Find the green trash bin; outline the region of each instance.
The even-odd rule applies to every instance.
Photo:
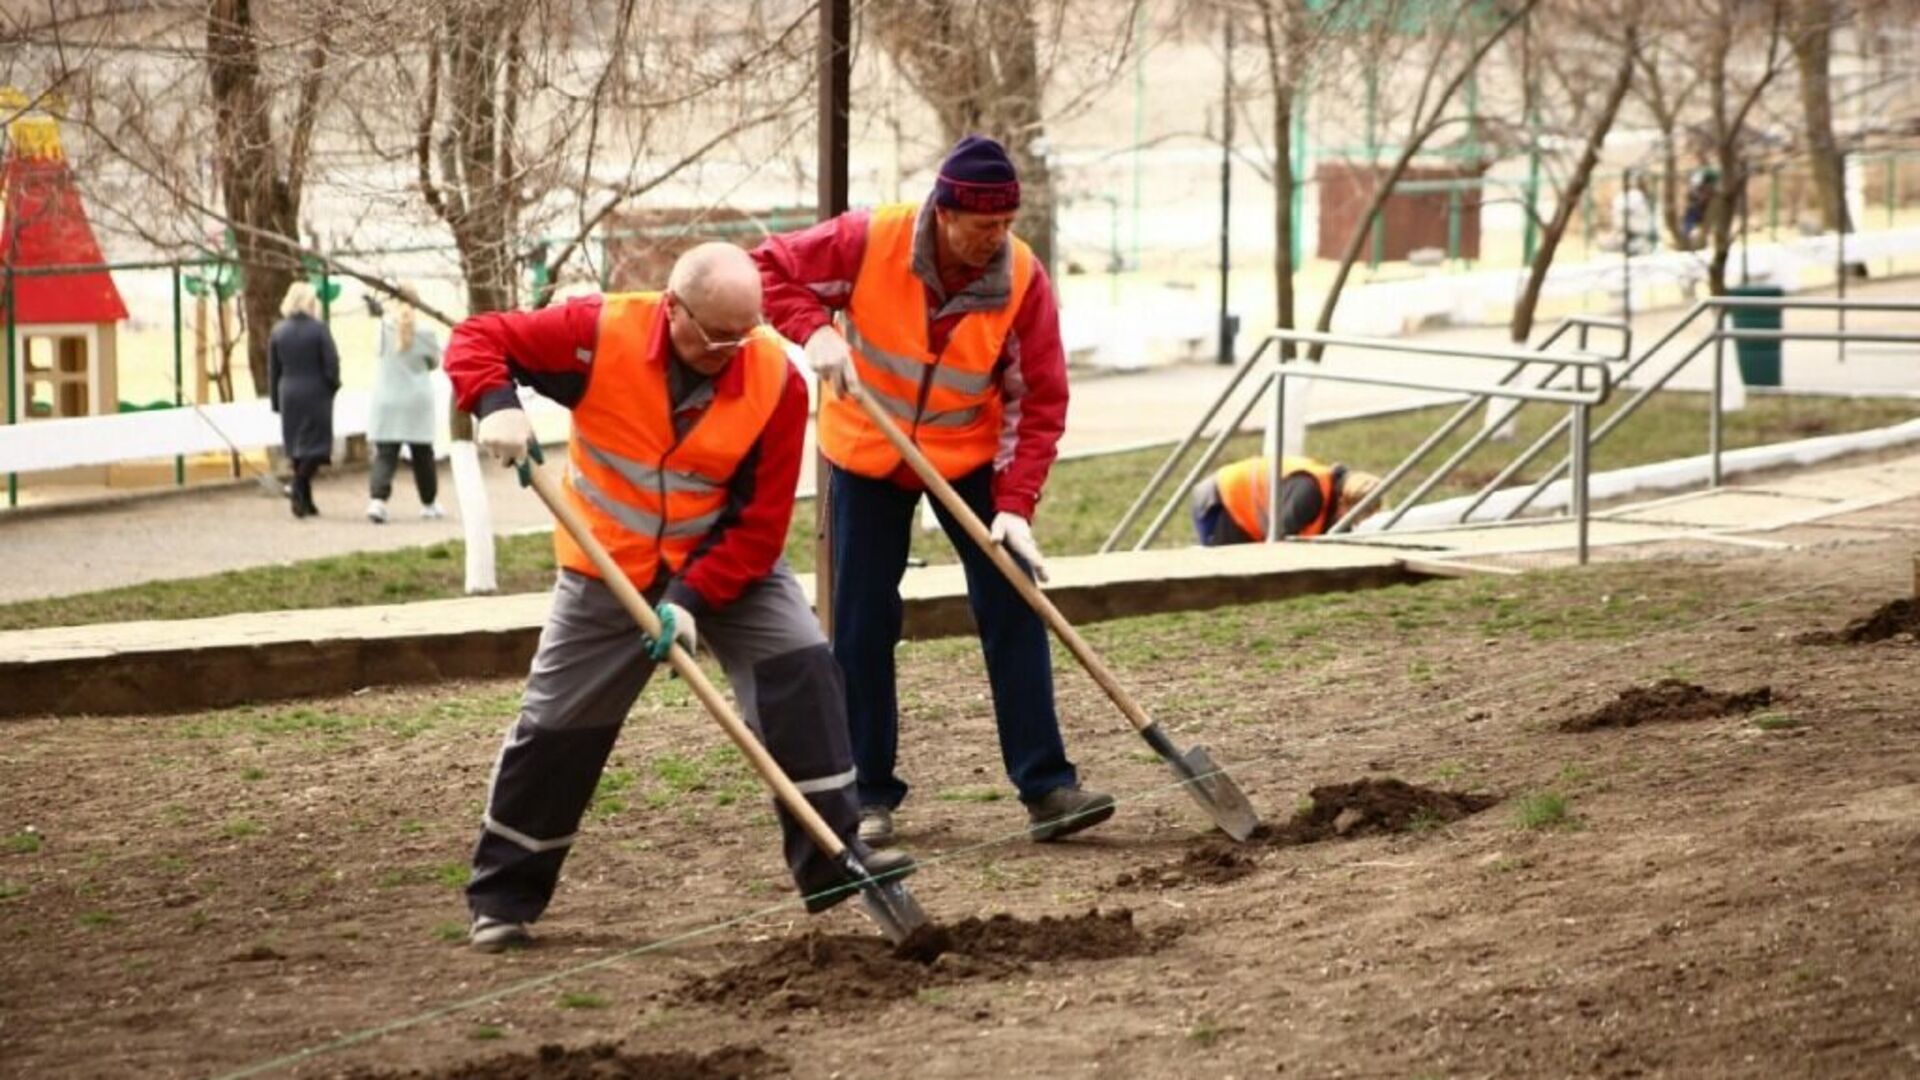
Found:
[[[1740,374],[1747,386],[1780,386],[1782,373],[1782,343],[1776,340],[1740,340],[1735,341]],[[1782,329],[1781,309],[1776,307],[1734,308],[1729,309],[1733,329],[1778,331]],[[1770,285],[1745,285],[1727,289],[1728,296],[1745,297],[1784,297],[1783,288]]]

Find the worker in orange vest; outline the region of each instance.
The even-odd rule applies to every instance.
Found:
[[[528,926],[547,908],[576,832],[626,715],[675,640],[690,650],[703,641],[723,665],[747,721],[796,785],[874,875],[906,874],[913,860],[897,853],[874,854],[857,840],[858,812],[841,674],[797,581],[781,561],[802,457],[808,407],[806,383],[762,320],[760,275],[743,249],[718,243],[697,246],[675,262],[666,292],[591,296],[537,311],[482,314],[454,329],[443,361],[460,407],[480,417],[475,442],[509,464],[525,456],[531,433],[515,384],[532,388],[573,411],[564,492],[636,588],[659,607],[665,641],[648,641],[566,529],[554,532],[559,575],[520,711],[498,756],[467,890],[473,947],[490,952],[530,941]],[[809,912],[846,899],[844,874],[781,809],[787,861]]]
[[[1191,503],[1193,521],[1200,544],[1211,546],[1264,541],[1269,518],[1270,458],[1257,456],[1229,464],[1195,486]],[[1355,505],[1378,487],[1380,479],[1373,474],[1303,456],[1281,457],[1280,526],[1281,536],[1312,537],[1325,534]]]
[[[990,527],[991,538],[1042,582],[1046,566],[1030,525],[1064,428],[1069,390],[1055,298],[1045,269],[1011,229],[1020,203],[1020,180],[1004,148],[992,139],[968,135],[943,160],[932,194],[924,202],[853,211],[799,232],[772,237],[756,249],[772,324],[792,341],[801,342],[822,386],[819,445],[830,464],[831,540],[836,566],[832,613],[833,647],[846,675],[864,839],[878,847],[893,840],[893,813],[909,790],[895,770],[899,725],[894,654],[902,629],[901,583],[922,483],[846,390],[860,384]],[[985,658],[1004,766],[1028,812],[1031,837],[1055,840],[1104,821],[1114,812],[1112,797],[1083,789],[1058,731],[1047,630],[1038,616],[936,500],[934,510],[961,559]]]

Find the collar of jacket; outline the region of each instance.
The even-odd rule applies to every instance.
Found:
[[[946,296],[938,269],[935,207],[930,195],[921,205],[917,214],[914,231],[912,264],[914,273],[941,303],[931,317],[935,319],[977,311],[997,311],[1005,308],[1011,298],[1013,245],[1011,235],[980,275],[958,293],[950,297]]]
[[[657,371],[663,380],[667,377],[668,354],[672,347],[666,301],[663,295],[646,348],[646,362]],[[744,390],[744,365],[737,362],[748,346],[743,345],[710,380],[716,396],[738,397]]]

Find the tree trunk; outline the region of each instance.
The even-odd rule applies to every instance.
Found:
[[[232,225],[245,283],[242,301],[248,342],[248,361],[256,393],[264,394],[267,387],[267,345],[284,293],[295,277],[298,209],[290,182],[281,176],[272,131],[271,99],[259,85],[260,53],[250,0],[212,0],[208,8],[208,71],[215,107],[220,183],[226,214]]]
[[[1521,294],[1515,306],[1510,327],[1510,340],[1523,345],[1530,337],[1542,288],[1555,254],[1598,163],[1601,149],[1615,121],[1632,82],[1635,63],[1635,39],[1633,30],[1629,27],[1621,64],[1599,115],[1589,133],[1582,155],[1565,185],[1554,215],[1544,229]],[[1622,222],[1623,244],[1631,241]]]
[[[1798,75],[1815,199],[1825,231],[1844,232],[1851,230],[1845,194],[1844,166],[1834,133],[1831,96],[1831,37],[1837,13],[1833,0],[1795,0],[1796,25],[1791,43]]]
[[[1283,15],[1284,25],[1276,26],[1275,3],[1271,0],[1261,8],[1263,39],[1267,51],[1269,84],[1272,100],[1272,139],[1274,147],[1274,274],[1276,326],[1284,330],[1295,327],[1295,303],[1293,249],[1295,240],[1292,207],[1296,182],[1292,166],[1292,124],[1297,92],[1297,66],[1292,62],[1296,39],[1301,30],[1298,13],[1288,9]],[[1295,343],[1285,342],[1282,347],[1282,356],[1291,359]]]

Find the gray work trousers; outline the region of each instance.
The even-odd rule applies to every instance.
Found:
[[[632,617],[601,580],[562,569],[528,680],[520,714],[508,732],[493,773],[467,895],[472,913],[517,922],[532,922],[544,912],[623,721],[655,669]],[[733,602],[698,619],[698,638],[721,661],[745,721],[843,842],[865,856],[856,838],[858,817],[841,673],[793,575],[783,561]],[[847,898],[847,877],[781,808],[785,856],[809,911],[823,910]]]

